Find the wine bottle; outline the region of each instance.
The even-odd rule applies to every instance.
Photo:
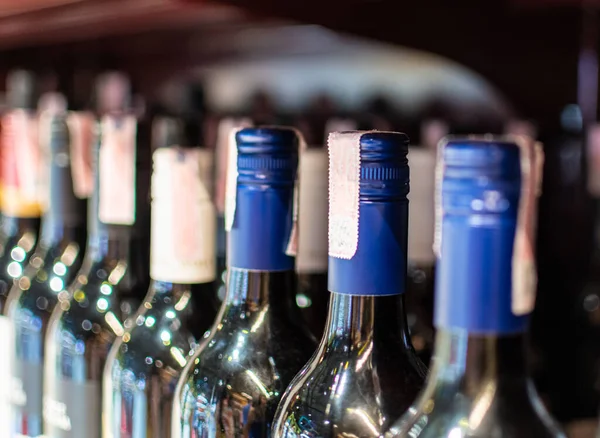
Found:
[[[215,146],[215,175],[214,198],[217,214],[217,268],[218,284],[217,297],[221,304],[226,294],[227,261],[227,233],[225,229],[225,207],[227,199],[226,189],[229,184],[235,186],[235,175],[231,175],[233,167],[229,165],[230,158],[235,158],[235,143],[231,133],[242,128],[252,126],[252,121],[248,118],[224,117],[216,123]],[[229,152],[233,150],[231,157]]]
[[[298,249],[296,260],[296,269],[298,281],[296,301],[301,310],[302,315],[313,335],[318,339],[322,336],[325,325],[329,295],[327,288],[328,259],[327,250],[327,211],[328,199],[327,180],[328,176],[326,138],[330,132],[356,129],[356,121],[345,118],[333,118],[325,120],[317,114],[316,119],[300,120],[301,129],[308,134],[303,137],[312,140],[300,153],[299,170],[299,188]],[[321,113],[328,113],[322,108]]]
[[[71,160],[72,152],[64,97],[55,95],[54,110],[40,113],[39,123],[40,137],[44,149],[50,152],[49,195],[48,208],[43,218],[39,244],[22,276],[9,292],[6,303],[6,313],[11,319],[14,329],[14,343],[8,357],[12,360],[12,382],[13,434],[36,437],[42,433],[42,408],[44,340],[50,315],[57,303],[59,294],[73,278],[80,266],[85,245],[85,232],[86,207],[85,200],[75,196]]]
[[[179,381],[174,402],[174,425],[171,436],[189,438],[222,433],[228,436],[267,437],[277,404],[285,388],[316,347],[306,329],[300,326],[301,317],[295,302],[294,258],[285,253],[293,233],[294,190],[298,158],[298,138],[294,130],[283,128],[246,128],[236,132],[237,156],[237,176],[233,213],[230,208],[225,223],[229,230],[227,294],[210,334],[191,357]]]
[[[564,437],[542,405],[526,369],[525,346],[525,333],[535,301],[536,278],[533,237],[535,233],[537,196],[540,182],[542,157],[541,147],[523,139],[485,137],[473,138],[453,139],[442,145],[438,156],[436,210],[437,215],[435,248],[437,257],[435,309],[435,323],[437,330],[432,369],[425,387],[415,404],[391,429],[385,436],[436,437]]]
[[[0,122],[0,303],[0,357],[4,358],[0,363],[0,375],[5,376],[0,382],[0,437],[4,438],[12,436],[12,413],[11,406],[14,392],[12,387],[11,354],[14,349],[13,324],[5,314],[5,304],[7,296],[14,283],[22,274],[33,252],[37,242],[40,223],[41,207],[38,190],[40,154],[37,138],[37,119],[34,112],[36,103],[36,80],[31,72],[18,70],[9,73],[7,81],[7,98],[10,109],[2,115]]]
[[[328,198],[327,185],[327,151],[322,148],[309,148],[300,151],[299,169],[298,251],[296,259],[297,285],[296,303],[300,309],[303,317],[314,336],[319,338],[322,334],[327,313],[327,202]]]
[[[37,102],[37,82],[32,72],[21,70],[17,70],[9,73],[7,80],[7,97],[10,110],[2,116],[2,131],[0,151],[1,155],[1,170],[2,195],[0,199],[0,209],[2,216],[0,224],[0,312],[5,313],[4,307],[7,296],[15,280],[21,276],[37,244],[42,209],[41,178],[44,164],[39,144],[36,108]],[[0,324],[6,324],[6,320],[0,317]]]
[[[329,312],[325,332],[317,351],[292,382],[283,396],[274,420],[272,436],[277,437],[316,436],[324,437],[345,436],[378,437],[390,426],[390,420],[398,417],[409,407],[421,388],[426,371],[412,348],[405,314],[403,293],[406,279],[409,173],[407,158],[408,138],[404,133],[356,132],[331,133],[329,140],[329,275],[328,284],[330,292]]]
[[[168,437],[171,429],[172,402],[176,383],[190,353],[213,322],[215,315],[213,301],[215,293],[214,282],[216,274],[215,257],[216,216],[207,187],[210,175],[212,156],[210,151],[199,148],[183,148],[173,145],[185,145],[181,120],[162,117],[153,122],[161,145],[154,153],[154,168],[152,180],[152,222],[150,277],[152,281],[149,291],[136,315],[135,324],[111,347],[104,373],[103,400],[103,437]]]
[[[147,290],[148,282],[143,259],[146,239],[138,221],[149,201],[135,188],[149,185],[139,171],[141,158],[151,147],[140,138],[137,119],[126,111],[106,113],[100,123],[99,141],[93,151],[93,160],[97,167],[95,185],[91,205],[87,246],[83,264],[74,281],[60,297],[60,302],[51,315],[45,340],[46,352],[44,360],[44,433],[49,437],[96,438],[101,437],[101,382],[106,358],[113,341],[124,333],[122,301],[131,297],[141,297]],[[112,74],[101,81],[115,82],[114,89],[126,89],[120,83],[125,81],[119,74]]]
[[[408,319],[412,342],[418,355],[423,362],[428,365],[432,354],[434,337],[433,316],[433,305],[435,270],[435,256],[433,252],[434,214],[435,150],[439,142],[448,132],[448,125],[440,119],[425,119],[420,126],[420,146],[409,148],[409,160],[411,164],[411,192],[408,197],[411,206],[409,212],[407,297]]]

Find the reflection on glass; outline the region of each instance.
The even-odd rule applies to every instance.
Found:
[[[421,389],[425,371],[410,345],[402,296],[355,296],[331,293],[328,321],[319,349],[290,385],[282,399],[274,421],[273,434],[279,437],[314,436],[322,437],[344,435],[366,437],[378,437],[390,426],[390,422],[405,412]]]
[[[386,433],[386,437],[405,436],[425,438],[445,436],[476,437],[565,437],[556,427],[541,403],[531,381],[526,375],[524,334],[506,335],[473,335],[464,330],[438,330],[435,347],[434,364],[425,389],[413,407]]]
[[[11,289],[6,302],[6,310],[14,324],[14,344],[9,356],[13,358],[12,386],[18,389],[13,400],[14,414],[13,433],[34,436],[42,433],[43,413],[42,407],[44,342],[50,316],[57,303],[64,286],[72,281],[82,262],[82,254],[85,243],[85,200],[79,199],[74,194],[70,162],[64,158],[69,156],[69,134],[66,122],[66,114],[51,116],[43,129],[49,129],[49,144],[51,155],[49,189],[50,201],[48,211],[44,214],[39,244],[30,262],[24,269],[24,274]],[[8,267],[20,261],[19,273],[27,258],[27,250],[22,244],[12,249],[11,254],[15,259]]]
[[[180,419],[173,429],[173,436],[186,438],[210,436],[245,437],[255,438],[268,436],[276,406],[286,386],[312,353],[314,345],[310,337],[297,325],[300,318],[295,302],[294,275],[292,271],[276,272],[251,272],[231,267],[229,271],[228,293],[210,335],[201,345],[187,366],[179,383],[175,400],[174,412]]]
[[[101,424],[101,383],[105,361],[111,346],[117,337],[125,333],[124,324],[120,316],[120,294],[124,289],[127,295],[141,294],[145,287],[145,277],[129,268],[130,249],[139,243],[126,231],[113,229],[104,234],[90,237],[84,265],[79,274],[51,316],[46,343],[47,352],[44,367],[45,382],[44,393],[44,433],[54,437],[99,437]]]
[[[212,284],[183,285],[154,281],[144,302],[137,314],[132,328],[116,341],[110,352],[104,374],[103,395],[103,419],[104,437],[119,437],[123,436],[160,438],[169,436],[171,425],[172,401],[178,379],[192,350],[214,320],[213,301],[214,288]]]

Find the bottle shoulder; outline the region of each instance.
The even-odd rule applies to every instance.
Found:
[[[332,436],[340,434],[367,437],[379,437],[391,425],[391,421],[402,415],[418,395],[423,383],[423,376],[419,368],[414,366],[403,354],[396,354],[401,345],[389,347],[380,351],[372,341],[356,347],[339,348],[339,341],[334,338],[328,343],[322,342],[318,350],[294,379],[284,394],[274,421],[274,433],[278,436],[295,436],[309,433],[323,437]],[[377,421],[365,423],[364,415]]]
[[[513,438],[529,437],[538,438],[566,438],[564,434],[546,411],[530,382],[510,388],[502,387],[502,383],[498,385],[491,382],[477,395],[468,395],[450,387],[440,386],[436,388],[428,387],[410,409],[385,434],[386,438],[410,436],[421,438],[448,436],[454,433],[475,438],[498,436]]]
[[[196,346],[196,342],[191,332],[176,315],[172,317],[166,316],[164,312],[147,310],[139,311],[132,325],[118,342],[113,347],[116,361],[119,369],[129,369],[144,373],[151,372],[154,367],[161,368],[168,367],[175,370],[181,370],[185,365],[191,351]]]
[[[51,313],[58,299],[58,295],[70,284],[81,265],[82,256],[79,246],[69,241],[61,241],[51,246],[39,245],[31,257],[22,275],[9,293],[8,301],[16,301],[18,307],[25,307],[42,312]]]
[[[280,333],[274,333],[266,327],[260,329],[254,324],[238,324],[229,318],[225,318],[216,322],[209,336],[203,340],[190,360],[185,375],[181,377],[185,387],[184,390],[192,400],[213,400],[220,397],[214,390],[227,382],[228,393],[236,393],[256,394],[266,392],[279,398],[293,377],[307,361],[314,349],[309,337],[296,339],[284,336]],[[261,321],[268,326],[271,321],[269,315],[264,314]]]

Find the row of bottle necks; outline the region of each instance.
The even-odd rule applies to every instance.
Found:
[[[79,244],[72,239],[72,224],[50,222],[52,227],[43,226],[41,240],[23,273],[15,276],[4,306],[9,385],[2,391],[10,405],[7,436],[199,436],[221,434],[228,436],[268,436],[272,428],[277,436],[354,434],[359,436],[414,435],[431,412],[431,399],[389,431],[393,419],[406,411],[422,387],[426,371],[411,347],[403,300],[406,266],[408,170],[408,139],[400,133],[332,134],[330,145],[329,218],[339,226],[329,228],[330,290],[329,315],[320,346],[302,324],[296,303],[294,261],[289,252],[293,239],[295,190],[301,145],[297,131],[280,128],[247,128],[237,132],[233,208],[224,224],[230,235],[227,292],[215,321],[210,290],[216,271],[211,249],[205,242],[215,235],[200,169],[199,149],[161,148],[155,152],[152,194],[150,289],[138,311],[126,320],[120,314],[136,308],[126,298],[139,296],[146,286],[136,272],[134,243],[139,236],[133,225],[97,220],[88,237],[86,255],[77,268]],[[526,411],[511,409],[502,415],[492,412],[484,426],[451,422],[450,412],[440,411],[442,429],[461,427],[477,436],[488,436],[490,428],[518,427],[530,436],[561,436],[532,393],[518,393],[524,382],[503,383],[503,371],[525,375],[520,351],[524,326],[522,314],[504,308],[512,293],[509,286],[493,291],[502,303],[490,311],[490,323],[449,315],[462,309],[442,310],[439,359],[456,376],[447,389],[473,400],[460,409],[473,409],[488,380],[477,381],[474,388],[461,388],[459,382],[488,369],[510,366],[494,376],[502,387],[497,402],[508,408],[502,393],[505,389]],[[475,208],[476,213],[502,214],[515,223],[521,181],[519,147],[504,140],[458,144],[454,155],[448,154],[449,164],[469,166],[470,155],[456,158],[465,145],[480,155],[489,149],[489,169],[480,170],[482,157],[475,156],[475,170],[501,176],[496,195],[509,183],[506,196]],[[445,359],[444,349],[461,347],[465,356],[484,347],[489,350],[477,371],[455,362],[455,352]],[[101,210],[103,162],[113,166],[117,157],[104,161],[100,158],[91,211]],[[11,263],[27,256],[24,233],[10,250]],[[514,242],[516,230],[491,229],[503,247]],[[478,288],[468,287],[456,296],[463,305]],[[436,369],[427,388],[435,388],[446,383]],[[348,231],[347,220],[357,220],[358,243]],[[506,270],[506,253],[490,263]],[[53,217],[57,203],[50,202],[46,218]],[[126,217],[122,210],[107,210],[115,217]],[[127,181],[119,180],[118,188],[125,191]],[[497,153],[509,155],[506,160],[497,160]],[[492,254],[507,252],[491,246]],[[381,205],[372,210],[373,196]],[[475,240],[474,255],[482,251]],[[107,147],[104,134],[99,149]]]
[[[3,375],[12,376],[1,388],[7,407],[4,436],[82,437],[87,436],[268,436],[272,426],[277,436],[382,435],[411,404],[424,383],[425,369],[412,348],[408,322],[429,321],[414,336],[425,347],[432,334],[431,315],[407,319],[403,293],[406,281],[406,248],[412,233],[407,234],[408,142],[404,135],[338,140],[339,144],[354,146],[355,158],[338,151],[337,162],[330,146],[330,170],[335,168],[342,185],[327,184],[327,155],[303,149],[297,133],[286,129],[245,129],[231,142],[231,125],[247,125],[247,120],[224,121],[225,176],[214,185],[226,214],[219,226],[210,194],[210,159],[207,151],[183,145],[183,127],[176,119],[156,119],[151,133],[163,147],[155,148],[152,178],[143,148],[150,149],[137,120],[127,113],[102,117],[95,136],[80,132],[97,125],[89,115],[67,114],[60,108],[39,118],[24,110],[9,111],[2,120],[2,274],[3,347],[8,358]],[[458,355],[477,352],[481,368],[503,368],[507,358],[517,363],[511,371],[520,376],[521,320],[497,305],[489,320],[509,319],[508,326],[477,328],[468,323],[440,327],[438,359],[456,375],[449,392],[459,396],[464,389],[457,382],[480,372],[443,355],[446,348],[459,349]],[[514,399],[528,409],[508,414],[513,423],[558,433],[532,395],[517,394]],[[343,210],[348,205],[361,205],[363,192],[386,202],[382,212]],[[355,254],[332,255],[330,225],[328,249],[327,214],[337,221],[338,250],[355,245]],[[424,262],[425,269],[412,269],[413,286],[425,289],[431,284],[432,264]],[[433,158],[421,158],[431,166],[428,181],[418,185],[411,176],[411,191],[433,192]],[[369,153],[392,159],[380,172],[367,172]],[[221,275],[225,270],[225,252],[214,251],[226,229],[229,233],[227,282]],[[477,151],[483,145],[500,154],[511,146],[504,141],[466,145]],[[313,358],[289,387],[274,425],[275,410],[286,387],[314,352]],[[292,244],[294,221],[296,178],[298,182],[298,241]],[[463,396],[475,400],[488,382],[478,381]],[[356,222],[358,241],[348,244],[348,215]],[[345,200],[335,208],[327,205],[327,187]],[[352,170],[360,174],[360,189],[343,185]],[[474,436],[490,436],[470,424],[458,424]],[[500,256],[484,266],[486,272],[505,261]],[[428,387],[443,379],[435,369]],[[502,205],[515,205],[513,189]],[[214,289],[226,290],[219,305]],[[297,246],[296,261],[289,255],[291,246]],[[326,331],[316,352],[314,340]],[[420,222],[434,217],[432,213],[418,216]],[[509,176],[518,181],[513,161]],[[510,295],[510,286],[493,292]],[[500,236],[504,243],[514,241],[514,236]],[[323,323],[328,300],[330,317]],[[391,193],[372,193],[382,187]],[[471,154],[460,157],[468,165]]]

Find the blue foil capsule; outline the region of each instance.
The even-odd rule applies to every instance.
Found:
[[[294,191],[298,162],[298,150],[299,140],[295,130],[281,127],[259,127],[242,129],[236,133],[238,178],[237,178],[235,214],[231,231],[229,267],[261,271],[288,270],[294,268],[294,258],[286,254],[286,246],[293,228],[293,213]]]
[[[514,315],[511,305],[513,284],[511,275],[515,237],[521,193],[521,177],[520,150],[518,144],[510,141],[496,140],[463,140],[449,140],[441,150],[440,163],[442,175],[441,184],[440,225],[440,239],[436,280],[435,324],[438,328],[451,329],[464,329],[470,332],[491,333],[511,333],[525,330],[528,319],[526,315]],[[507,275],[493,275],[494,272],[506,272]]]
[[[338,293],[354,295],[392,295],[405,292],[408,215],[409,169],[407,158],[409,139],[405,134],[399,133],[373,131],[360,134],[359,145],[358,243],[356,251],[350,259],[329,255],[329,291]],[[334,134],[337,136],[356,135],[350,132]],[[394,269],[381,269],[381,265],[394,267]],[[381,260],[379,254],[385,254],[385,260]],[[330,142],[335,141],[336,137],[330,137]]]

